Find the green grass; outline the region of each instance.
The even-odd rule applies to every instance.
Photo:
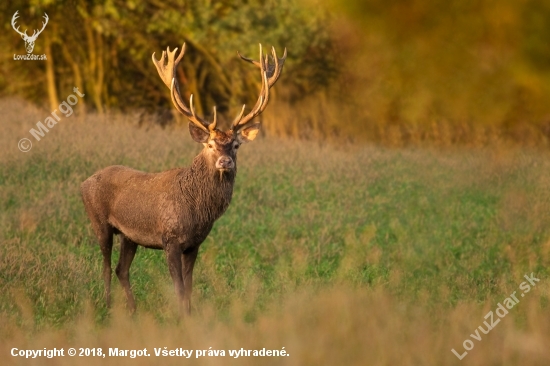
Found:
[[[232,203],[201,247],[195,271],[193,302],[195,311],[205,323],[237,325],[239,321],[260,327],[262,317],[307,292],[323,296],[339,288],[350,289],[349,299],[366,297],[372,311],[380,292],[391,298],[391,303],[433,309],[422,318],[433,325],[450,321],[445,312],[471,324],[448,341],[458,347],[482,319],[481,309],[491,309],[518,286],[524,274],[533,272],[542,282],[532,299],[543,314],[548,311],[548,276],[550,257],[550,190],[550,162],[548,152],[522,150],[488,149],[425,150],[417,149],[385,149],[373,146],[336,146],[294,141],[259,138],[239,151],[238,174]],[[7,339],[14,326],[28,336],[50,329],[78,329],[81,318],[90,312],[93,324],[106,327],[114,321],[104,303],[100,253],[79,197],[79,184],[99,168],[118,163],[152,172],[188,164],[199,149],[183,130],[137,129],[123,121],[100,122],[90,117],[73,120],[55,128],[27,154],[17,151],[17,139],[24,137],[28,122],[12,117],[12,128],[1,142],[7,151],[0,162],[0,319],[6,330],[0,330],[0,339]],[[139,313],[151,315],[158,324],[174,324],[174,295],[163,252],[140,248],[130,271]],[[115,304],[124,304],[123,292],[114,276]],[[479,313],[463,314],[461,306],[471,306]],[[244,309],[235,316],[235,303]],[[113,260],[115,266],[118,255],[118,240]],[[404,321],[415,318],[406,311]]]

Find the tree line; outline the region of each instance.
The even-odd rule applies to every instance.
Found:
[[[332,42],[326,22],[327,15],[290,0],[207,0],[203,1],[183,0],[160,1],[104,0],[90,1],[80,0],[58,1],[39,0],[4,2],[0,7],[8,19],[18,10],[17,24],[30,35],[33,29],[40,28],[44,12],[49,16],[49,22],[37,40],[34,53],[47,55],[47,61],[14,61],[11,55],[25,53],[23,41],[6,21],[0,39],[2,47],[2,71],[0,75],[0,91],[2,95],[19,96],[40,104],[48,103],[53,108],[75,86],[86,92],[86,105],[80,107],[95,111],[140,109],[151,111],[171,107],[169,94],[158,76],[151,59],[153,51],[158,59],[168,45],[172,49],[186,43],[186,54],[178,70],[182,94],[188,98],[193,93],[197,113],[208,114],[215,104],[221,115],[235,114],[243,103],[253,104],[257,97],[261,81],[257,69],[239,59],[236,52],[258,60],[259,42],[263,45],[266,54],[273,45],[280,55],[286,46],[290,54],[283,73],[285,89],[282,98],[296,100],[327,84],[334,73],[334,57],[330,51]]]
[[[508,136],[518,140],[550,141],[550,3],[546,0],[251,0],[97,0],[27,1],[17,0],[0,4],[5,19],[0,37],[0,96],[18,96],[38,104],[55,106],[75,85],[86,93],[86,110],[100,112],[137,110],[171,112],[171,101],[151,62],[151,55],[154,51],[158,59],[165,47],[179,47],[186,41],[187,53],[178,70],[179,83],[184,97],[193,94],[198,113],[208,116],[215,104],[223,121],[234,117],[243,103],[254,104],[261,81],[257,69],[239,59],[236,52],[257,59],[259,42],[268,50],[273,45],[281,55],[286,46],[289,55],[280,81],[274,90],[276,107],[264,114],[271,122],[264,127],[277,134],[317,138],[335,136],[366,140],[421,141],[439,139],[451,142],[485,141],[487,136]],[[18,26],[31,32],[41,26],[43,12],[49,15],[49,24],[36,40],[35,54],[47,54],[47,61],[14,61],[12,55],[26,53],[21,37],[12,29],[9,19],[19,10]]]

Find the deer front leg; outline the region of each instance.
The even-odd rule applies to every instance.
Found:
[[[169,271],[173,281],[175,290],[181,312],[184,296],[184,286],[182,272],[182,259],[183,253],[182,253],[180,245],[171,243],[165,243],[165,249]]]
[[[131,288],[129,277],[129,270],[137,250],[137,244],[129,239],[121,235],[121,248],[119,260],[118,264],[115,270],[115,272],[119,280],[125,291],[127,299],[127,306],[131,313],[135,313],[136,307],[134,297]]]
[[[191,313],[191,300],[193,276],[193,271],[198,252],[198,247],[196,247],[183,253],[182,262],[183,260],[183,281],[184,285],[183,302],[188,315]]]

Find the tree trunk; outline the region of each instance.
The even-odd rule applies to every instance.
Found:
[[[69,50],[64,42],[61,42],[62,51],[65,59],[68,62],[72,69],[73,73],[75,87],[79,88],[80,92],[85,94],[86,92],[83,83],[82,75],[78,63],[74,59],[72,55],[70,50]],[[80,113],[85,114],[86,112],[86,104],[84,99],[79,99],[79,109]]]
[[[49,104],[52,111],[58,108],[59,102],[57,91],[55,75],[53,55],[51,45],[51,40],[49,36],[45,36],[45,54],[47,55],[46,64],[46,69],[47,89]]]

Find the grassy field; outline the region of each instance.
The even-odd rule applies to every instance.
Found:
[[[201,147],[192,142],[186,129],[136,128],[137,117],[65,117],[40,141],[35,141],[28,130],[49,114],[17,100],[5,99],[0,101],[3,117],[0,159],[0,332],[2,365],[146,364],[176,364],[395,365],[547,365],[550,359],[550,278],[550,154],[546,151],[511,148],[388,149],[375,146],[349,146],[260,138],[239,151],[239,170],[232,203],[202,246],[195,270],[192,318],[178,319],[172,284],[162,252],[140,248],[130,271],[138,308],[136,316],[127,316],[122,288],[113,278],[114,308],[105,309],[101,276],[101,256],[79,196],[79,184],[95,171],[118,163],[151,172],[188,165]],[[147,349],[153,357],[72,357],[29,359],[9,355],[12,349],[66,348],[94,348]],[[519,301],[487,335],[478,331],[481,341],[471,337],[487,315],[515,291]],[[225,357],[156,357],[154,348],[225,351]],[[266,348],[280,351],[284,347],[287,357],[230,357],[229,350]],[[520,285],[531,272],[540,281],[521,297]],[[25,136],[35,144],[29,153],[19,152],[17,142]],[[474,346],[461,361],[450,350],[464,354],[464,344]],[[119,255],[116,241],[114,259]]]

